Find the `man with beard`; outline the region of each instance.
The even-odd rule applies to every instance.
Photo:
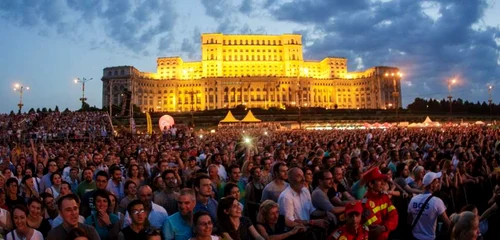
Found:
[[[109,173],[111,178],[108,182],[107,185],[106,190],[112,193],[117,197],[117,201],[119,202],[125,196],[124,189],[124,185],[122,177],[122,172],[119,166],[115,165],[110,168],[110,169]]]
[[[180,194],[174,190],[178,187],[178,186],[174,171],[169,169],[163,172],[161,176],[165,184],[165,189],[154,196],[154,202],[159,205],[163,207],[169,214],[173,214],[178,212],[178,207],[177,200]]]
[[[153,202],[153,192],[151,188],[147,185],[140,187],[138,191],[138,196],[139,200],[143,203],[145,212],[146,212],[147,218],[150,225],[151,226],[158,229],[161,228],[164,222],[168,217],[167,211],[162,207],[154,203]],[[130,226],[131,222],[130,214],[128,211],[125,216],[124,223],[124,227]]]
[[[344,207],[339,205],[335,206],[332,203],[329,199],[327,192],[332,188],[333,184],[333,177],[331,172],[324,170],[316,172],[319,183],[318,187],[313,191],[312,196],[312,203],[314,207],[325,212],[329,212],[333,214],[338,215],[343,213],[345,209]]]
[[[266,185],[264,189],[262,194],[261,201],[262,202],[266,200],[272,200],[276,202],[277,202],[280,195],[289,185],[285,180],[287,180],[288,176],[287,174],[288,168],[284,163],[278,162],[273,167],[273,175],[275,179],[273,181]]]
[[[195,192],[191,189],[185,188],[180,191],[179,196],[177,200],[179,212],[172,215],[164,222],[162,230],[163,238],[165,240],[186,240],[190,239],[193,235],[192,221],[193,216],[193,212],[196,202]]]
[[[409,175],[409,169],[407,164],[403,162],[401,162],[397,164],[396,169],[396,176],[397,176],[394,180],[394,181],[400,188],[404,190],[402,195],[406,196],[409,194],[413,194],[413,193],[417,194],[421,193],[421,190],[417,189],[411,188],[406,181],[406,177],[407,179]]]
[[[249,217],[252,221],[252,222],[257,223],[256,218],[257,220],[257,212],[258,214],[261,201],[262,195],[263,190],[265,186],[261,182],[261,169],[258,167],[253,167],[250,171],[249,183],[245,187],[246,196],[245,194],[246,200],[246,207],[243,209],[246,209]]]
[[[329,188],[328,193],[328,198],[334,205],[339,206],[343,206],[350,202],[355,200],[355,198],[351,196],[347,190],[342,183],[342,181],[344,178],[344,174],[341,166],[337,165],[330,170],[333,175],[333,179],[331,188]]]
[[[98,190],[106,190],[106,189],[108,182],[108,174],[104,171],[99,171],[96,176],[96,189],[92,190],[85,193],[82,199],[82,202],[80,206],[80,212],[83,217],[86,218],[92,214],[95,210],[94,200],[94,193]]]
[[[76,192],[75,192],[80,199],[83,199],[83,196],[88,192],[92,191],[96,189],[96,184],[94,180],[93,179],[93,172],[91,168],[88,167],[83,170],[83,177],[84,181],[79,184],[77,188]]]
[[[203,211],[208,212],[212,220],[212,222],[216,222],[217,218],[217,210],[218,204],[216,200],[212,198],[212,183],[210,179],[207,175],[200,175],[195,179],[194,186],[196,193],[196,204],[194,212]]]
[[[221,178],[225,180],[228,178],[227,173],[224,166],[222,164],[222,155],[220,154],[215,154],[213,158],[213,159],[212,163],[216,165],[218,169],[218,173]]]

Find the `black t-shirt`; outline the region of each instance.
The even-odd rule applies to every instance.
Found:
[[[259,224],[261,225],[265,228],[266,232],[268,235],[269,236],[282,234],[286,232],[285,227],[286,229],[285,220],[285,219],[283,215],[279,215],[279,217],[274,229],[274,230],[267,224]]]
[[[240,224],[238,229],[237,230],[231,229],[226,229],[223,225],[219,224],[218,227],[220,234],[224,233],[228,233],[231,237],[232,239],[245,240],[250,240],[252,239],[250,235],[249,227],[253,225],[251,221],[248,217],[243,216],[241,217],[240,218]]]
[[[125,240],[136,240],[147,239],[147,234],[143,231],[139,231],[141,232],[137,233],[136,232],[132,230],[130,226],[127,226],[127,227],[121,230],[121,232],[123,235]]]
[[[342,193],[346,192],[347,191],[344,186],[340,183],[337,184],[337,189],[336,191],[333,187],[328,189],[327,195],[329,200],[330,200],[335,197],[337,197],[342,200]]]
[[[10,198],[7,194],[6,199],[6,206],[8,206],[10,210],[11,209],[16,205],[17,205],[17,204],[26,206],[26,202],[25,202],[24,198],[20,197],[22,196],[17,195],[17,199],[15,200],[10,199]]]

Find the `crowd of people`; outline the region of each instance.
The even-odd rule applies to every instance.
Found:
[[[500,203],[499,168],[500,132],[492,127],[434,128],[412,129],[402,128],[316,131],[261,128],[225,128],[210,132],[194,131],[184,126],[174,126],[152,135],[102,135],[82,141],[77,138],[67,138],[63,141],[43,141],[38,137],[21,140],[14,137],[0,144],[0,237],[6,239],[59,239],[93,239],[234,240],[271,240],[311,238],[316,240],[383,239],[460,239],[500,239],[498,207]],[[111,128],[103,113],[72,113],[68,116],[57,115],[34,117],[26,131],[76,129],[85,132]],[[1,129],[16,125],[25,118],[1,116]]]

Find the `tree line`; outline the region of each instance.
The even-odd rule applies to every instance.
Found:
[[[459,98],[457,99],[453,99],[451,108],[453,113],[475,114],[480,115],[490,115],[488,114],[497,115],[500,113],[500,105],[496,104],[492,102],[491,105],[487,102],[483,101],[482,103],[478,101],[476,103]],[[407,109],[412,112],[444,113],[450,112],[450,104],[449,100],[445,99],[437,100],[439,99],[432,99],[415,98],[414,102],[408,105]]]

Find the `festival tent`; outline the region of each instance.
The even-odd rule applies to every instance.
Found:
[[[252,110],[249,110],[245,117],[240,121],[243,123],[256,123],[261,122],[261,120],[256,118],[251,111]]]
[[[476,121],[475,124],[478,125],[484,125],[486,124],[482,121]]]
[[[218,123],[236,123],[241,122],[235,118],[231,112],[232,111],[228,111],[228,112],[225,118]]]
[[[430,124],[434,122],[428,117],[430,116],[427,116],[423,123],[426,124]]]

